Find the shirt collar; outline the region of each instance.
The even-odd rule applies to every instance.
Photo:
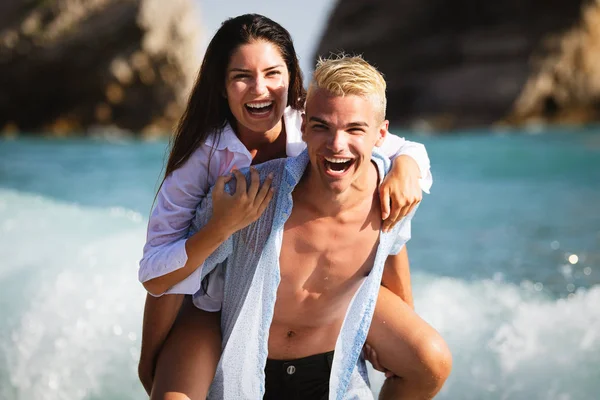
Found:
[[[294,156],[299,153],[298,146],[300,145],[302,151],[304,148],[304,144],[302,140],[301,129],[300,129],[302,120],[301,113],[288,106],[285,110],[283,116],[283,120],[286,132],[286,152],[288,156]],[[214,134],[209,135],[204,143],[218,151],[229,150],[229,151],[249,155],[249,152],[237,136],[229,122],[228,121],[221,133],[220,137]]]

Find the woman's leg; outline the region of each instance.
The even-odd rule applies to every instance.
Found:
[[[150,394],[152,388],[157,358],[163,345],[180,310],[184,295],[166,295],[159,297],[154,297],[148,294],[146,299],[143,322],[141,350],[141,354],[138,369],[139,378],[147,393]]]
[[[213,313],[202,311],[194,306],[190,296],[186,296],[180,313],[159,355],[155,375],[151,398],[153,400],[205,399],[214,376],[221,352],[220,312]]]
[[[388,370],[394,373],[394,377],[386,379],[380,394],[380,399],[431,399],[441,389],[451,370],[452,358],[449,349],[439,333],[416,314],[407,304],[385,287],[381,287],[372,323],[367,339],[367,344],[376,352],[379,363]]]

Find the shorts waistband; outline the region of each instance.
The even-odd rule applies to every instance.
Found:
[[[271,359],[267,359],[265,370],[280,370],[289,371],[289,367],[292,366],[296,368],[305,366],[309,366],[313,367],[318,366],[325,367],[331,370],[334,354],[334,350],[327,352],[313,355],[297,359],[279,360]]]

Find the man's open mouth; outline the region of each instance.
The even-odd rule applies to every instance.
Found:
[[[262,116],[266,115],[273,109],[274,105],[274,101],[264,101],[260,102],[245,103],[245,107],[249,114],[255,116]]]
[[[346,172],[353,164],[355,160],[353,159],[344,158],[328,157],[324,157],[324,165],[327,172],[333,174],[342,174]]]

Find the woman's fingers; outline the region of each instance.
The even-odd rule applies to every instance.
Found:
[[[386,232],[392,229],[401,219],[405,217],[419,204],[422,199],[417,196],[409,198],[399,198],[391,197],[391,211],[389,217],[385,220],[384,220],[382,229]]]
[[[273,179],[273,173],[269,173],[262,184],[260,182],[260,175],[257,169],[250,167],[250,185],[247,184],[246,176],[238,170],[233,170],[231,175],[218,177],[213,190],[213,213],[225,223],[229,220],[230,225],[238,229],[245,226],[254,221],[264,212],[274,195],[274,192],[271,187]],[[234,177],[236,178],[235,187],[235,194],[229,195],[225,190],[225,184]]]
[[[258,191],[259,193],[260,181],[260,176],[258,172],[255,167],[250,167],[250,185],[247,193],[250,200],[254,200],[257,196]]]
[[[390,214],[390,205],[391,201],[389,189],[387,185],[382,185],[380,188],[380,194],[381,208],[382,220],[387,220]]]
[[[411,213],[420,202],[422,200],[419,198],[420,199],[416,199],[413,203],[409,205],[405,214],[405,216]]]
[[[217,179],[213,190],[214,192],[223,193],[224,191],[225,184],[231,180],[232,179],[232,175],[225,175],[223,176],[219,176]]]
[[[273,174],[269,173],[265,180],[260,188],[260,189],[254,198],[254,205],[258,207],[262,204],[265,199],[269,194],[273,178]]]
[[[385,221],[384,219],[383,230],[386,232],[392,229],[395,224],[400,217],[401,209],[396,201],[392,198],[391,210],[387,219]]]
[[[244,198],[247,194],[247,190],[246,179],[244,175],[238,170],[234,170],[231,172],[235,175],[236,181],[236,186],[235,197],[240,198],[240,197]]]

